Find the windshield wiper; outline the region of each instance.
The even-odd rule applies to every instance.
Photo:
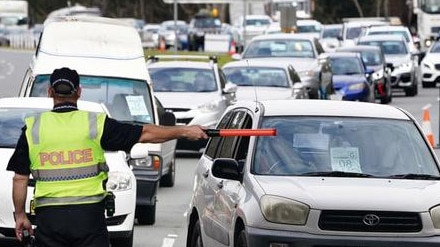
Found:
[[[351,172],[333,171],[329,172],[311,172],[300,174],[300,176],[320,176],[337,177],[374,177],[373,175],[361,173]]]
[[[411,173],[407,174],[401,174],[388,176],[387,178],[407,179],[414,179],[431,180],[440,180],[440,177],[438,176],[427,174],[416,174]]]

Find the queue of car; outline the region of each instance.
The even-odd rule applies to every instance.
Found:
[[[262,34],[251,38],[242,53],[233,55],[234,60],[219,68],[216,56],[152,56],[145,59],[142,48],[146,46],[133,27],[105,17],[57,17],[46,22],[36,52],[23,80],[20,95],[27,98],[0,101],[0,109],[13,103],[30,113],[50,109],[50,101],[45,99],[49,76],[55,67],[64,66],[74,68],[80,73],[83,101],[80,107],[90,111],[105,112],[115,119],[136,124],[199,124],[208,128],[227,129],[275,129],[274,136],[212,137],[208,140],[195,142],[182,140],[147,146],[151,153],[107,152],[120,169],[110,167],[108,189],[123,195],[117,197],[116,217],[107,218],[113,246],[132,246],[134,219],[140,224],[154,224],[158,185],[172,187],[175,179],[175,152],[189,152],[201,155],[196,167],[192,198],[187,213],[187,247],[212,246],[347,246],[399,246],[402,242],[414,246],[427,246],[439,241],[433,235],[440,234],[440,199],[434,192],[440,189],[440,169],[439,162],[421,128],[413,116],[398,108],[374,103],[377,98],[384,105],[392,101],[392,89],[403,89],[407,96],[417,96],[417,51],[412,51],[401,32],[378,34],[364,24],[353,25],[352,36],[346,25],[329,26],[331,45],[322,46],[321,40],[327,27],[315,22],[301,22],[310,26],[308,34]],[[437,51],[434,44],[422,62],[422,86],[434,86],[440,76],[436,74],[437,62],[434,55]],[[199,50],[204,45],[194,31],[203,18],[194,18],[186,35],[189,49]],[[13,227],[13,219],[0,206],[0,218],[8,218],[8,228]],[[167,46],[176,45],[176,30],[171,28],[168,33],[175,43],[165,41]],[[354,37],[350,46],[344,46],[343,35]],[[161,27],[150,25],[151,29],[160,37]],[[0,124],[8,124],[7,114],[0,118]],[[11,174],[6,174],[3,180],[10,185]],[[77,39],[78,32],[92,39]],[[158,45],[152,36],[149,44]],[[24,109],[23,105],[42,106]],[[401,242],[395,243],[395,237],[401,237]],[[14,126],[19,126],[25,113]]]

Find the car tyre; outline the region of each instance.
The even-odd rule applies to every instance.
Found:
[[[110,239],[111,247],[131,247],[133,246],[133,242],[134,234],[133,230],[132,230],[129,236],[125,237],[117,238],[112,238]]]
[[[187,247],[203,247],[203,244],[201,232],[200,221],[197,219],[194,223],[193,227],[191,232],[189,246]]]
[[[237,243],[233,246],[238,247],[246,247],[248,246],[247,241],[247,237],[245,231],[246,230],[241,230],[237,238]]]
[[[432,88],[436,86],[436,82],[432,82],[422,81],[422,87],[425,88]]]
[[[417,93],[417,86],[416,84],[412,86],[413,87],[407,88],[405,90],[405,95],[407,96],[411,96],[411,97],[416,95]]]
[[[175,156],[172,161],[169,165],[169,168],[168,173],[163,176],[162,177],[160,181],[160,186],[165,187],[173,187],[175,183],[175,175],[176,171],[175,164]]]
[[[138,223],[141,225],[152,225],[155,223],[156,207],[156,203],[153,205],[147,205],[137,206],[136,208],[136,212]]]

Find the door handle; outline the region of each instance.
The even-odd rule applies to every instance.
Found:
[[[206,171],[202,173],[203,177],[207,178],[209,175],[209,170],[206,170]]]

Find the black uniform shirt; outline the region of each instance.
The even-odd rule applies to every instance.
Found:
[[[124,123],[119,122],[111,118],[106,117],[104,127],[103,134],[101,140],[101,146],[104,150],[111,151],[123,150],[124,151],[129,152],[132,146],[138,142],[142,132],[142,126]],[[23,175],[30,175],[30,167],[29,148],[25,134],[26,126],[23,129],[16,146],[15,151],[9,161],[7,168],[7,170]],[[52,111],[55,112],[67,112],[77,110],[76,104],[66,103],[55,105]]]

